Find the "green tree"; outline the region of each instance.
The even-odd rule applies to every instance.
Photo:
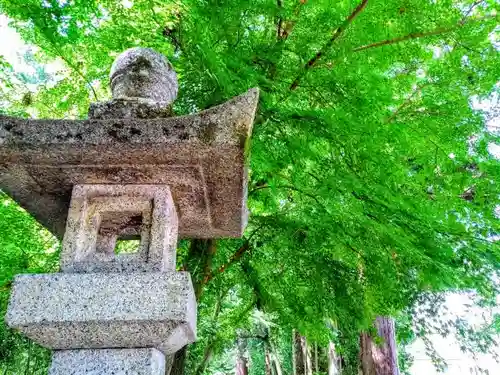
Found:
[[[31,217],[4,194],[0,192],[0,284],[0,309],[2,316],[5,316],[10,293],[10,287],[15,274],[28,273],[53,272],[57,270],[58,252],[57,241]],[[50,356],[49,352],[9,329],[3,323],[0,327],[0,371],[21,374],[46,374]]]
[[[175,105],[176,114],[190,113],[212,106],[257,85],[263,91],[251,149],[249,204],[252,213],[247,232],[242,240],[194,241],[179,244],[179,267],[192,273],[199,302],[199,342],[178,356],[177,369],[198,374],[216,357],[236,344],[236,328],[247,329],[252,310],[265,311],[283,331],[295,329],[325,347],[334,336],[324,321],[338,321],[337,349],[342,352],[346,367],[357,371],[358,332],[369,328],[376,316],[392,316],[414,305],[422,293],[472,289],[489,299],[496,293],[490,279],[500,266],[500,248],[490,237],[500,232],[500,223],[493,210],[498,206],[500,166],[487,149],[489,142],[498,142],[498,134],[486,131],[482,114],[471,107],[471,97],[485,98],[498,91],[498,3],[493,0],[476,1],[368,0],[273,0],[79,1],[0,0],[0,7],[27,43],[40,47],[34,58],[39,62],[63,61],[66,70],[54,85],[40,87],[21,108],[42,117],[85,117],[89,102],[108,98],[107,75],[114,56],[127,48],[139,45],[156,49],[169,57],[180,76],[180,95]],[[11,77],[8,66],[0,65],[2,76]]]

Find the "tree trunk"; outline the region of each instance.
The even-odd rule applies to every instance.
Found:
[[[215,339],[209,342],[205,348],[202,360],[196,369],[194,373],[196,375],[201,375],[204,371],[212,355],[215,341]]]
[[[301,344],[300,335],[297,331],[293,330],[292,337],[292,355],[293,371],[293,375],[304,375],[304,371],[303,366],[304,362],[302,356]]]
[[[318,350],[318,346],[316,342],[314,345],[314,371],[316,374],[319,373],[319,367]]]
[[[238,340],[237,338],[236,349],[236,362],[235,375],[248,375],[248,366],[247,357],[245,356],[246,350],[246,342],[244,339],[240,338]]]
[[[270,359],[272,367],[273,373],[273,375],[282,375],[282,371],[280,362],[278,354],[272,342],[270,340],[269,344],[270,352]]]
[[[175,353],[173,361],[171,365],[171,367],[167,362],[166,367],[165,375],[184,375],[184,370],[187,351],[187,346],[185,346],[177,352]]]
[[[341,374],[340,361],[335,349],[335,345],[333,342],[329,342],[328,349],[328,375],[339,375]]]
[[[308,342],[307,341],[306,337],[302,336],[302,342],[304,355],[305,363],[305,374],[308,375],[312,375],[313,373],[312,361],[311,348]]]
[[[379,345],[376,343],[375,338],[371,337],[369,333],[363,332],[360,337],[360,359],[362,375],[399,375],[399,370],[397,360],[397,350],[395,338],[395,327],[394,320],[389,317],[377,317],[375,321],[375,325],[378,335],[382,341]]]
[[[267,347],[265,350],[265,375],[273,375],[272,373],[272,369],[271,356],[269,351]]]
[[[236,362],[236,369],[235,374],[238,375],[248,375],[247,359],[242,355],[238,354]]]
[[[312,375],[312,367],[311,350],[309,346],[305,337],[300,335],[301,334],[294,330],[293,342],[294,356],[293,360],[294,368],[294,375]]]

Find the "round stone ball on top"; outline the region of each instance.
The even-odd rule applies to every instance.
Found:
[[[111,67],[110,78],[110,82],[113,98],[116,99],[139,98],[166,104],[171,104],[177,96],[178,88],[177,76],[172,65],[165,56],[149,48],[135,47],[127,50],[118,56]]]

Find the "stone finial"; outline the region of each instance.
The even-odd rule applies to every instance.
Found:
[[[149,48],[136,47],[127,50],[117,57],[111,68],[110,81],[113,99],[106,101],[91,103],[88,116],[91,119],[139,118],[144,119],[163,118],[172,117],[172,110],[171,105],[176,98],[178,90],[177,76],[171,64],[165,56]]]
[[[112,66],[110,74],[110,81],[113,97],[114,99],[125,98],[140,98],[170,104],[175,100],[178,90],[177,76],[170,62],[161,54],[149,48],[134,47],[127,50],[117,57]]]

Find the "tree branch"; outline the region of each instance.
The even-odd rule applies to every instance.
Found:
[[[85,81],[90,88],[93,94],[96,101],[98,101],[99,100],[96,92],[91,83],[83,73],[63,55],[61,51],[58,48],[59,53],[59,57],[72,69]]]
[[[215,239],[211,239],[208,244],[207,255],[205,264],[203,272],[203,281],[211,273],[212,263],[213,256],[215,255],[217,247]]]
[[[367,45],[360,46],[353,49],[353,52],[359,52],[364,50],[381,46],[394,44],[405,41],[429,36],[438,35],[450,32],[456,29],[456,26],[451,28],[439,28],[435,30],[428,32],[419,32],[411,33],[407,35],[403,36],[372,43]]]
[[[468,10],[464,16],[464,18],[469,16],[474,9],[475,8],[479,5],[483,3],[485,1],[483,0],[478,0],[470,6]]]
[[[215,345],[219,339],[219,335],[215,334],[216,335],[211,336],[205,348],[202,360],[196,369],[194,373],[196,375],[201,375],[204,371],[208,362],[212,355]],[[218,318],[222,308],[222,301],[225,297],[229,291],[227,288],[225,291],[218,296],[212,318],[212,322],[216,327]]]
[[[282,32],[283,19],[281,15],[281,13],[278,17],[277,26],[277,38],[278,40],[282,39],[282,35],[283,31]],[[283,1],[281,0],[277,0],[277,6],[280,13],[282,12],[283,8]]]
[[[304,71],[299,75],[296,78],[292,83],[290,87],[291,91],[295,90],[298,86],[301,80],[305,75],[310,68],[314,66],[317,62],[330,48],[333,44],[343,33],[353,21],[365,8],[369,0],[363,0],[355,9],[333,33],[331,37],[327,42],[303,67]]]
[[[387,125],[388,124],[394,121],[401,111],[413,103],[413,98],[421,92],[423,88],[430,84],[429,82],[423,84],[418,86],[406,99],[393,113],[386,121]]]
[[[295,20],[291,21],[285,21],[281,19],[280,18],[281,24],[280,32],[278,35],[278,41],[282,42],[286,41],[288,37],[289,37],[298,21],[302,7],[307,3],[307,0],[299,0],[299,4],[297,5],[295,10],[294,12]],[[278,0],[278,6],[280,6],[281,0]],[[282,8],[282,3],[281,6]]]
[[[212,272],[206,273],[204,277],[201,285],[204,285],[214,278],[214,276],[223,272],[235,263],[239,261],[242,257],[250,248],[250,241],[255,234],[266,224],[262,224],[253,231],[245,240],[245,241],[231,257],[228,262],[219,267],[216,272]]]
[[[203,281],[208,274],[210,274],[211,270],[212,259],[216,251],[216,239],[193,239],[189,248],[187,258],[183,267],[186,272],[188,269],[194,277],[193,279],[196,299],[198,302],[201,297],[205,283]],[[197,265],[190,270],[188,268],[190,260],[197,260]]]
[[[65,63],[85,81],[92,91],[95,99],[97,101],[99,100],[96,92],[91,83],[87,78],[70,60],[65,57],[58,45],[51,40],[49,40],[53,47],[56,53],[55,54],[59,56]]]
[[[307,192],[292,185],[276,185],[278,186],[274,186],[274,188],[279,189],[286,189],[290,190],[295,191],[308,197],[312,199],[324,210],[328,213],[329,213],[325,206],[324,206],[314,194],[310,193]],[[268,185],[264,185],[255,188],[249,192],[249,196],[255,192],[256,191],[264,189],[272,188],[273,187]]]
[[[229,261],[218,268],[216,272],[211,272],[204,277],[203,282],[203,286],[207,283],[213,278],[215,274],[219,274],[223,272],[235,263],[240,260],[242,256],[243,256],[250,247],[250,243],[248,238],[245,241],[231,257]]]
[[[442,27],[426,32],[414,32],[403,36],[385,40],[372,43],[354,48],[352,52],[359,52],[365,50],[382,46],[395,44],[401,42],[425,37],[445,34],[453,31],[464,26],[469,23],[474,22],[486,20],[493,17],[481,17],[467,20],[468,19],[463,19],[454,26],[450,27]]]

